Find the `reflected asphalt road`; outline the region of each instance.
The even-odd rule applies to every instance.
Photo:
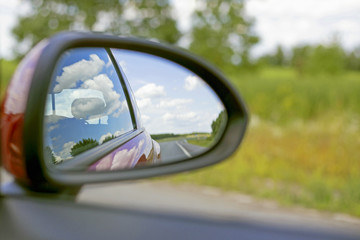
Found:
[[[197,145],[190,144],[185,140],[181,140],[177,141],[160,142],[161,155],[161,159],[163,163],[170,162],[178,160],[181,160],[193,157],[205,151],[206,149],[205,147],[195,146]]]

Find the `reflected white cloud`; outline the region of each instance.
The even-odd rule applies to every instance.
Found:
[[[140,88],[135,92],[135,96],[138,98],[151,98],[162,97],[166,96],[166,92],[165,91],[164,86],[158,85],[154,83],[150,83]]]
[[[103,112],[105,109],[105,103],[102,99],[98,98],[78,98],[73,101],[71,107],[71,111],[73,116],[77,118],[90,119],[96,117],[100,117]]]
[[[198,115],[194,112],[186,112],[184,113],[179,113],[175,114],[171,113],[165,113],[162,118],[163,118],[164,121],[174,121],[172,120],[179,121],[183,121],[192,122],[197,120],[198,119]]]
[[[92,79],[86,80],[81,86],[82,88],[87,89],[92,89],[101,91],[103,93],[106,104],[107,102],[106,109],[106,115],[111,115],[114,117],[118,117],[123,110],[124,110],[124,106],[121,104],[120,99],[120,94],[115,91],[113,83],[106,74],[101,74],[96,76]]]
[[[109,133],[102,135],[99,140],[99,144],[102,144],[106,138],[111,137],[114,135],[112,134],[109,132]]]
[[[150,98],[138,98],[137,101],[137,105],[140,109],[142,111],[147,108],[153,107],[152,106],[152,102]]]
[[[198,76],[192,75],[191,76],[187,76],[184,81],[185,81],[185,83],[184,88],[188,91],[192,91],[202,85],[202,81]]]
[[[69,141],[71,142],[68,142],[63,145],[63,149],[62,150],[59,154],[60,159],[65,160],[66,160],[72,157],[71,155],[71,151],[72,147],[76,144],[75,143],[74,141]]]
[[[169,99],[160,101],[160,103],[156,106],[159,108],[171,108],[176,107],[178,108],[182,106],[193,102],[193,100],[192,99],[188,99],[177,98],[173,99]]]
[[[113,159],[112,164],[110,168],[110,170],[126,169],[133,165],[133,163],[137,160],[138,154],[144,143],[144,140],[140,140],[138,146],[135,146],[129,150],[127,149],[122,150],[116,153]]]
[[[125,50],[114,51],[114,55],[118,62],[124,61],[125,65],[128,70],[127,78],[135,94],[137,104],[142,116],[142,121],[146,130],[151,134],[172,133],[211,132],[211,123],[224,108],[218,109],[222,104],[212,89],[198,76],[192,72],[178,65],[173,64],[166,60],[148,55]]]
[[[101,136],[99,140],[99,144],[102,144],[105,140],[106,138],[113,137],[118,137],[125,133],[126,131],[124,129],[120,129],[122,130],[117,131],[113,134],[109,132]]]
[[[146,124],[149,122],[150,118],[148,115],[143,114],[141,115],[142,121],[145,125]]]
[[[72,88],[76,86],[76,82],[85,80],[93,77],[100,73],[106,63],[95,54],[90,54],[90,60],[86,60],[84,59],[71,65],[64,67],[61,75],[56,78],[57,85],[55,85],[53,91],[57,93],[62,91],[64,89]]]
[[[119,60],[119,64],[121,68],[124,72],[126,74],[128,74],[128,70],[127,66],[126,61],[122,61],[124,60],[120,61]]]

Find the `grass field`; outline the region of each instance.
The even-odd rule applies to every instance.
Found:
[[[302,78],[298,78],[291,69],[265,69],[256,75],[232,76],[232,81],[241,92],[249,107],[251,114],[251,123],[241,148],[225,162],[193,173],[181,174],[170,179],[175,182],[186,182],[217,187],[226,190],[243,192],[263,198],[272,199],[286,205],[301,205],[307,207],[331,211],[343,212],[360,217],[360,73],[347,73],[342,76],[317,76]]]
[[[207,138],[203,139],[195,139],[187,140],[188,143],[191,144],[203,147],[209,147],[214,143],[214,139],[212,138]]]
[[[297,205],[330,211],[342,212],[360,217],[360,72],[348,72],[338,76],[314,76],[298,77],[292,69],[266,68],[255,74],[231,74],[230,78],[245,100],[251,113],[250,126],[240,149],[224,163],[190,173],[180,174],[166,178],[174,182],[190,182],[196,184],[214,186],[224,190],[239,191],[263,198],[272,199],[286,205]],[[16,64],[11,62],[2,61],[2,67],[3,71],[1,76],[2,86],[7,82]]]

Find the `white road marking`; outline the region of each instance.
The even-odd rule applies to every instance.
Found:
[[[182,146],[177,142],[176,143],[178,146],[184,153],[188,158],[191,158],[192,157],[190,153]]]

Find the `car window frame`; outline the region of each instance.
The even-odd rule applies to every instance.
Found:
[[[55,167],[57,170],[64,171],[73,171],[84,167],[84,165],[90,165],[98,161],[97,156],[103,155],[104,149],[113,149],[111,150],[107,150],[109,154],[114,151],[121,146],[146,130],[141,126],[139,117],[142,117],[136,114],[138,109],[135,100],[135,98],[132,91],[127,88],[131,86],[130,85],[127,80],[126,76],[120,65],[117,62],[115,57],[111,51],[111,49],[106,47],[94,47],[96,48],[105,50],[110,61],[114,68],[120,84],[125,95],[125,99],[127,103],[132,124],[132,130],[129,131],[116,138],[102,144],[86,151],[72,158],[71,161],[67,161],[63,162]],[[49,163],[47,167],[51,169],[54,167],[51,161],[45,161]]]

